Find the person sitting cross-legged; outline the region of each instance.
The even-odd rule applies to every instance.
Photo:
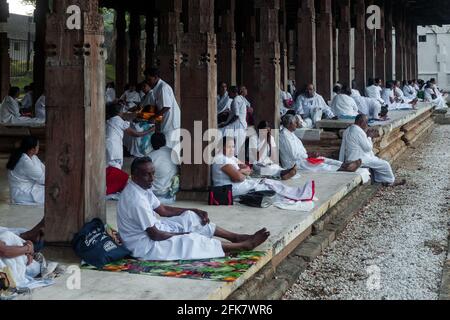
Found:
[[[155,175],[155,167],[149,157],[135,159],[131,168],[132,180],[121,194],[117,209],[117,215],[118,229],[124,244],[132,253],[133,257],[145,260],[170,261],[181,260],[192,260],[216,258],[224,257],[226,253],[242,250],[252,250],[266,241],[271,234],[264,228],[252,235],[237,234],[221,228],[210,222],[208,214],[202,210],[177,208],[162,205],[151,190]],[[220,237],[231,242],[222,242],[212,237]]]
[[[368,119],[366,115],[358,115],[355,121],[355,124],[350,127],[344,132],[340,155],[340,161],[353,161],[361,159],[363,168],[370,168],[374,173],[374,179],[376,183],[381,183],[387,186],[403,185],[407,182],[404,180],[396,182],[391,166],[388,162],[377,157],[375,155],[373,151],[373,145],[372,138],[378,137],[378,132],[374,130],[369,129],[368,123]]]

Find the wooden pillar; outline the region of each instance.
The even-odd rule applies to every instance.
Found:
[[[115,63],[116,79],[116,89],[118,94],[123,93],[126,85],[128,81],[128,55],[126,33],[126,25],[125,10],[122,8],[118,8],[116,11],[116,32],[117,36],[116,41],[116,59]]]
[[[235,0],[219,0],[216,2],[219,7],[215,9],[219,11],[219,31],[217,34],[217,76],[219,81],[225,82],[230,86],[237,84],[236,75],[236,48],[235,17]]]
[[[366,9],[364,0],[359,0],[355,3],[354,7],[355,27],[355,76],[356,88],[353,88],[359,90],[363,94],[368,81],[366,74]]]
[[[179,26],[180,22],[180,14],[182,10],[182,0],[156,0],[156,8],[159,14],[159,35],[158,44],[156,52],[156,64],[160,70],[162,79],[172,86],[173,90],[178,102],[181,103],[180,60],[181,55],[180,50],[180,30]]]
[[[331,96],[333,84],[333,26],[332,17],[332,4],[331,0],[320,0],[316,22],[316,26],[317,30],[316,35],[316,48],[317,62],[317,91],[327,100],[331,99]]]
[[[48,0],[36,0],[36,8],[34,13],[35,31],[34,51],[33,64],[33,81],[34,85],[33,98],[33,111],[36,100],[41,96],[44,91],[45,77],[45,44],[46,22],[46,16],[48,12]]]
[[[413,38],[414,32],[414,23],[411,19],[409,26],[408,30],[409,30],[408,34],[409,46],[409,63],[410,67],[409,78],[406,80],[411,80],[415,78],[415,71],[414,48],[414,36]]]
[[[289,74],[289,70],[288,47],[288,38],[287,23],[286,0],[280,0],[280,13],[279,15],[281,20],[280,23],[279,37],[280,41],[280,61],[281,83],[283,86],[281,89],[286,92],[288,87]]]
[[[181,127],[189,132],[192,136],[193,147],[183,150],[183,154],[190,153],[193,162],[200,157],[201,164],[183,164],[181,168],[181,190],[186,192],[191,191],[199,191],[198,195],[203,198],[210,183],[210,166],[202,162],[203,151],[209,142],[201,143],[204,132],[217,127],[217,66],[215,61],[216,49],[216,37],[214,31],[214,0],[189,0],[187,9],[189,18],[187,32],[182,35],[181,51],[183,56],[181,67],[181,83],[194,85],[184,85],[181,91],[181,99],[183,104],[181,108]],[[201,126],[201,130],[194,130],[196,121]],[[193,136],[200,133],[202,136]]]
[[[255,93],[254,91],[255,81],[254,75],[255,55],[255,49],[256,23],[254,1],[249,1],[239,1],[239,3],[244,2],[242,10],[243,10],[245,19],[244,32],[244,36],[242,40],[242,81],[239,85],[244,85],[248,87],[249,91],[249,96],[253,97]]]
[[[138,12],[130,12],[129,35],[130,40],[129,59],[129,83],[138,83],[141,76],[142,55],[141,52],[141,27],[140,16]]]
[[[385,47],[386,51],[385,53],[386,57],[385,66],[386,79],[393,79],[393,46],[392,41],[393,37],[392,32],[393,25],[392,12],[392,3],[388,1],[385,4]]]
[[[374,62],[375,56],[375,30],[370,29],[366,28],[366,78],[367,80],[375,78],[379,76],[375,74],[375,60]],[[366,8],[371,5],[373,4],[373,0],[368,0],[365,2]]]
[[[351,28],[350,9],[350,0],[340,0],[340,15],[338,39],[339,71],[339,82],[343,84],[350,85],[351,83],[351,73],[350,54],[351,56],[350,47],[350,32]]]
[[[280,0],[255,0],[256,17],[259,22],[256,29],[255,56],[254,76],[255,82],[255,92],[253,99],[257,121],[267,120],[277,128],[280,122],[280,104],[280,79],[281,75],[280,66],[280,49],[278,25],[278,17],[280,6]]]
[[[105,222],[106,216],[105,195],[106,191],[105,164],[105,109],[104,105],[105,79],[105,53],[103,47],[104,42],[102,17],[98,12],[98,0],[53,0],[53,10],[47,18],[46,49],[46,88],[49,88],[46,98],[47,123],[46,130],[46,141],[52,141],[46,145],[45,222],[46,241],[50,243],[69,243],[85,223],[99,217]],[[66,11],[70,5],[78,5],[81,10],[81,29],[69,29],[66,25],[67,16]]]
[[[333,40],[332,38],[333,44],[332,42],[333,48],[333,84],[337,82],[338,80],[338,55],[337,44],[338,46],[337,37],[337,23],[335,18],[333,18],[333,23],[332,32]]]
[[[380,8],[381,29],[376,29],[375,36],[376,34],[376,39],[375,46],[376,44],[375,55],[375,71],[376,77],[381,78],[386,80],[385,61],[385,30],[384,7],[384,0],[379,0],[375,2]]]
[[[396,72],[396,79],[400,81],[403,77],[403,66],[404,68],[403,61],[403,49],[402,34],[404,34],[404,31],[402,27],[402,17],[400,5],[396,3],[394,3],[396,13],[395,18],[396,23],[395,24],[395,42],[396,68],[395,66]]]
[[[311,83],[316,85],[316,20],[314,0],[298,0],[299,2],[297,31],[298,51],[296,69],[296,82],[298,85],[309,84]]]
[[[413,72],[413,79],[418,79],[418,72],[419,74],[418,65],[418,47],[417,30],[417,26],[415,23],[413,26],[413,36],[412,34],[413,40]]]
[[[145,46],[145,68],[155,67],[155,39],[154,35],[155,31],[155,12],[153,11],[148,11],[146,15],[145,22],[146,41]],[[151,2],[152,5],[155,2]]]
[[[402,50],[403,70],[403,74],[401,78],[397,79],[401,81],[404,80],[408,77],[409,70],[408,61],[408,51],[407,32],[408,32],[407,25],[407,19],[406,14],[407,13],[403,12],[402,29],[401,39],[402,43]]]
[[[7,0],[0,0],[0,96],[0,100],[4,99],[8,93],[10,84],[10,65],[9,46],[9,42],[7,30],[7,22],[9,15],[9,8]]]

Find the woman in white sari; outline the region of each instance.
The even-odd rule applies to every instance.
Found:
[[[26,205],[44,204],[45,186],[45,167],[44,165],[37,156],[39,149],[39,143],[37,138],[30,136],[23,139],[19,148],[12,153],[7,164],[11,203],[15,204]]]

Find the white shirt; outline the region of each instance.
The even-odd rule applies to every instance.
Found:
[[[293,101],[293,99],[292,95],[288,92],[284,91],[280,91],[280,113],[281,115],[285,115],[289,109],[285,107],[284,101]]]
[[[246,120],[247,114],[247,110],[249,103],[247,99],[240,95],[237,95],[233,100],[231,104],[231,110],[230,117],[235,116],[239,117],[238,121],[240,122],[242,126],[246,129],[248,125]]]
[[[21,117],[19,110],[19,104],[17,100],[9,96],[7,96],[3,101],[0,114],[1,119],[0,119],[2,123],[12,123],[16,122],[17,119]]]
[[[287,168],[292,168],[296,164],[298,160],[306,159],[308,158],[308,154],[301,140],[294,133],[289,131],[288,129],[284,128],[280,134],[280,158],[282,167]]]
[[[339,117],[346,117],[344,116],[352,117],[356,117],[358,114],[358,107],[355,101],[352,97],[345,94],[339,94],[334,97],[334,98],[331,104],[331,109],[334,114]]]
[[[172,149],[164,145],[161,149],[152,151],[149,156],[152,160],[155,167],[155,174],[153,184],[153,190],[156,195],[165,195],[168,193],[171,186],[173,177],[177,175],[178,171],[177,164],[179,163],[174,163],[172,159]]]
[[[372,85],[366,88],[366,96],[370,98],[376,99],[378,101],[382,104],[384,104],[384,100],[382,99],[381,94],[383,90],[380,86]]]
[[[217,98],[217,106],[218,114],[222,113],[225,111],[230,109],[233,100],[230,98],[229,97],[228,92],[227,92],[222,96],[219,95]]]
[[[31,108],[32,106],[33,99],[32,92],[27,92],[21,102],[21,104],[22,108],[27,109]]]
[[[181,117],[180,108],[177,102],[172,88],[167,83],[160,79],[152,91],[155,103],[159,111],[165,108],[170,108],[163,116],[163,120],[161,126],[161,132],[165,134],[169,133],[181,127]]]
[[[234,157],[228,157],[221,153],[214,158],[212,166],[212,181],[214,186],[236,185],[240,184],[239,182],[235,183],[231,179],[226,173],[222,171],[222,168],[228,165],[230,165],[236,169],[239,170],[238,158]]]
[[[145,256],[152,248],[154,241],[150,241],[147,231],[147,229],[155,226],[159,231],[165,231],[162,221],[158,219],[154,210],[161,206],[160,202],[151,190],[145,190],[130,180],[127,186],[122,192],[117,207],[117,220],[118,230],[124,243],[125,247],[131,251],[133,256],[138,257]]]
[[[271,150],[272,154],[271,155],[269,145],[267,142],[267,136],[261,136],[255,135],[249,138],[249,145],[252,146],[257,149],[257,151],[259,154],[259,160],[257,160],[253,163],[267,164],[271,164],[273,162],[270,156],[273,155],[273,152],[276,152],[276,144],[275,140],[273,136],[270,137],[270,142]]]
[[[12,203],[19,204],[44,203],[44,190],[43,186],[45,185],[45,166],[36,155],[31,158],[27,154],[23,154],[13,170],[8,170],[8,176],[10,188],[10,194]]]
[[[403,91],[404,95],[407,99],[411,99],[413,100],[417,98],[417,92],[415,88],[413,86],[409,85],[406,85],[403,87]]]
[[[315,109],[320,109],[326,116],[329,120],[335,116],[321,95],[315,93],[313,97],[309,98],[304,95],[300,95],[296,100],[295,109],[297,114],[304,115],[304,118],[312,118],[312,111]]]
[[[105,101],[107,104],[110,103],[114,102],[116,98],[116,92],[114,88],[107,88],[105,94]]]
[[[396,102],[391,102],[391,98],[393,99],[395,98],[394,91],[392,89],[386,88],[382,90],[382,98],[385,104],[390,106],[394,104]]]
[[[358,125],[353,125],[345,131],[343,136],[343,140],[340,152],[340,161],[344,162],[355,161],[361,159],[365,164],[375,157],[373,150],[373,143],[371,139],[367,135]]]
[[[128,108],[132,108],[141,103],[141,98],[140,94],[136,91],[133,91],[127,90],[121,97],[120,99],[126,101],[127,105]]]
[[[44,120],[46,119],[45,100],[45,96],[43,95],[41,95],[37,101],[35,105],[35,108],[36,118]]]
[[[128,121],[124,121],[120,116],[115,116],[107,121],[106,128],[106,145],[107,163],[113,160],[123,160],[123,143],[124,131],[130,127],[130,123]]]

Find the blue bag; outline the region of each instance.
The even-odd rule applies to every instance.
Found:
[[[72,241],[72,247],[76,254],[83,260],[90,265],[94,266],[99,269],[110,263],[120,260],[131,255],[131,252],[124,247],[117,244],[111,236],[106,231],[103,222],[99,219],[95,219],[84,225],[80,232],[75,235]]]

